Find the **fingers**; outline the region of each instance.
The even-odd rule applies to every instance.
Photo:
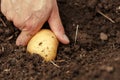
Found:
[[[70,42],[64,31],[63,24],[62,26],[61,20],[59,14],[58,8],[56,4],[55,9],[53,9],[53,10],[50,17],[48,21],[50,26],[52,30],[55,34],[57,36],[58,40],[64,44],[68,44]]]
[[[26,46],[28,42],[31,37],[31,36],[28,31],[22,31],[18,37],[16,41],[16,45],[18,46],[22,45],[20,46]]]
[[[27,45],[28,41],[39,31],[43,24],[43,22],[40,22],[39,18],[35,17],[37,16],[32,15],[25,24],[25,26],[22,30],[22,31],[18,37],[16,41],[16,45],[19,45],[17,46],[22,45],[23,46]]]

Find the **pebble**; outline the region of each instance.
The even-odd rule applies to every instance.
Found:
[[[108,38],[107,34],[103,33],[102,31],[100,34],[100,39],[104,41],[107,40],[108,40]]]
[[[114,67],[112,66],[103,65],[99,68],[102,70],[109,72],[113,72],[114,71]]]

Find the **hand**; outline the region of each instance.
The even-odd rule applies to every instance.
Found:
[[[55,34],[57,36],[58,40],[64,44],[68,44],[69,42],[69,40],[65,34],[63,26],[61,22],[61,20],[59,14],[58,8],[56,0],[34,0],[36,1],[30,0],[1,0],[1,10],[4,15],[5,15],[8,20],[13,21],[14,25],[21,30],[21,32],[16,41],[17,46],[18,45],[22,45],[23,46],[27,45],[28,42],[33,36],[34,35],[38,32],[46,21],[48,21],[49,24],[51,29]]]

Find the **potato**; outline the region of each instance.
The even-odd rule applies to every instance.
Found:
[[[32,38],[28,43],[27,47],[27,51],[32,54],[34,54],[32,53],[38,54],[46,61],[50,61],[55,59],[57,52],[57,50],[59,42],[56,37],[55,35],[51,30],[47,29],[41,29],[37,34],[32,37]]]

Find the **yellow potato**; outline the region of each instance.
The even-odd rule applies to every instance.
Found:
[[[59,43],[55,35],[51,30],[47,29],[43,29],[41,30],[35,35],[33,37],[29,42],[27,46],[27,51],[31,53],[31,54],[36,53],[34,54],[38,54],[46,61],[50,61],[55,59],[57,52],[58,45]]]

